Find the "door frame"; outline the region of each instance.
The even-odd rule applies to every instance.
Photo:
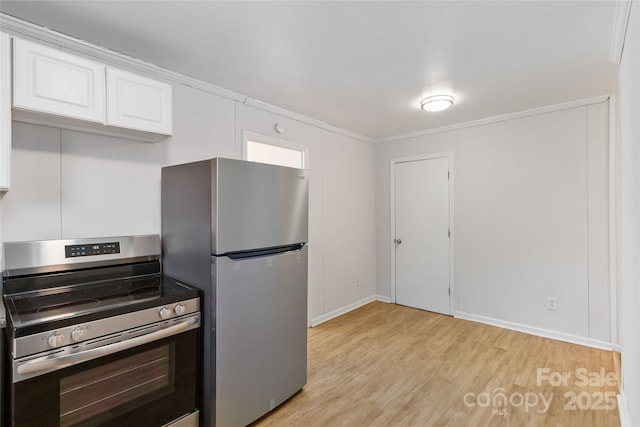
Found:
[[[453,315],[456,306],[455,302],[454,275],[454,242],[455,238],[454,223],[454,180],[455,176],[454,163],[454,152],[443,152],[439,153],[411,156],[407,157],[393,158],[390,161],[390,243],[391,303],[396,303],[396,271],[395,248],[396,217],[395,210],[396,195],[395,194],[395,168],[397,164],[406,162],[447,158],[449,163],[449,220],[451,235],[450,234],[449,257],[449,286],[450,290],[449,303],[449,315]]]

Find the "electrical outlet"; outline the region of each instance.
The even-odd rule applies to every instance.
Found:
[[[547,309],[552,310],[557,310],[557,298],[555,297],[548,297],[547,300]]]
[[[361,275],[358,275],[357,278],[356,282],[357,286],[358,287],[362,287],[363,283],[363,279]]]

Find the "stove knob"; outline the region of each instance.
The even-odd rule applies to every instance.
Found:
[[[174,313],[179,316],[183,315],[186,311],[186,310],[185,306],[179,303],[175,305],[173,309]]]
[[[74,342],[78,342],[84,340],[86,337],[87,332],[86,328],[81,327],[77,327],[73,329],[71,333],[71,337]]]
[[[54,332],[49,336],[47,341],[49,346],[53,348],[59,347],[60,346],[64,344],[64,335],[61,334],[57,332]]]
[[[171,310],[165,307],[161,307],[159,311],[159,314],[162,319],[167,319],[171,317]]]

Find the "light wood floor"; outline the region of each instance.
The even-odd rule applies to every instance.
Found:
[[[257,422],[253,426],[298,426],[302,427],[381,426],[620,426],[616,401],[617,385],[608,386],[599,377],[600,371],[613,377],[615,370],[611,352],[561,342],[391,304],[375,302],[308,330],[308,382],[304,389],[272,413]],[[571,373],[566,385],[553,386],[546,380],[537,385],[538,368],[547,368],[553,379],[563,372]],[[580,368],[590,373],[592,386],[582,385]],[[500,406],[500,395],[506,396],[506,406]],[[550,403],[546,411],[540,394]],[[525,408],[524,400],[529,402],[529,407]]]

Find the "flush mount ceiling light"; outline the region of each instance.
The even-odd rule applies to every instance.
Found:
[[[454,100],[453,96],[447,95],[436,95],[434,96],[428,97],[421,100],[420,104],[422,109],[426,111],[433,112],[441,111],[446,109],[453,105]]]

